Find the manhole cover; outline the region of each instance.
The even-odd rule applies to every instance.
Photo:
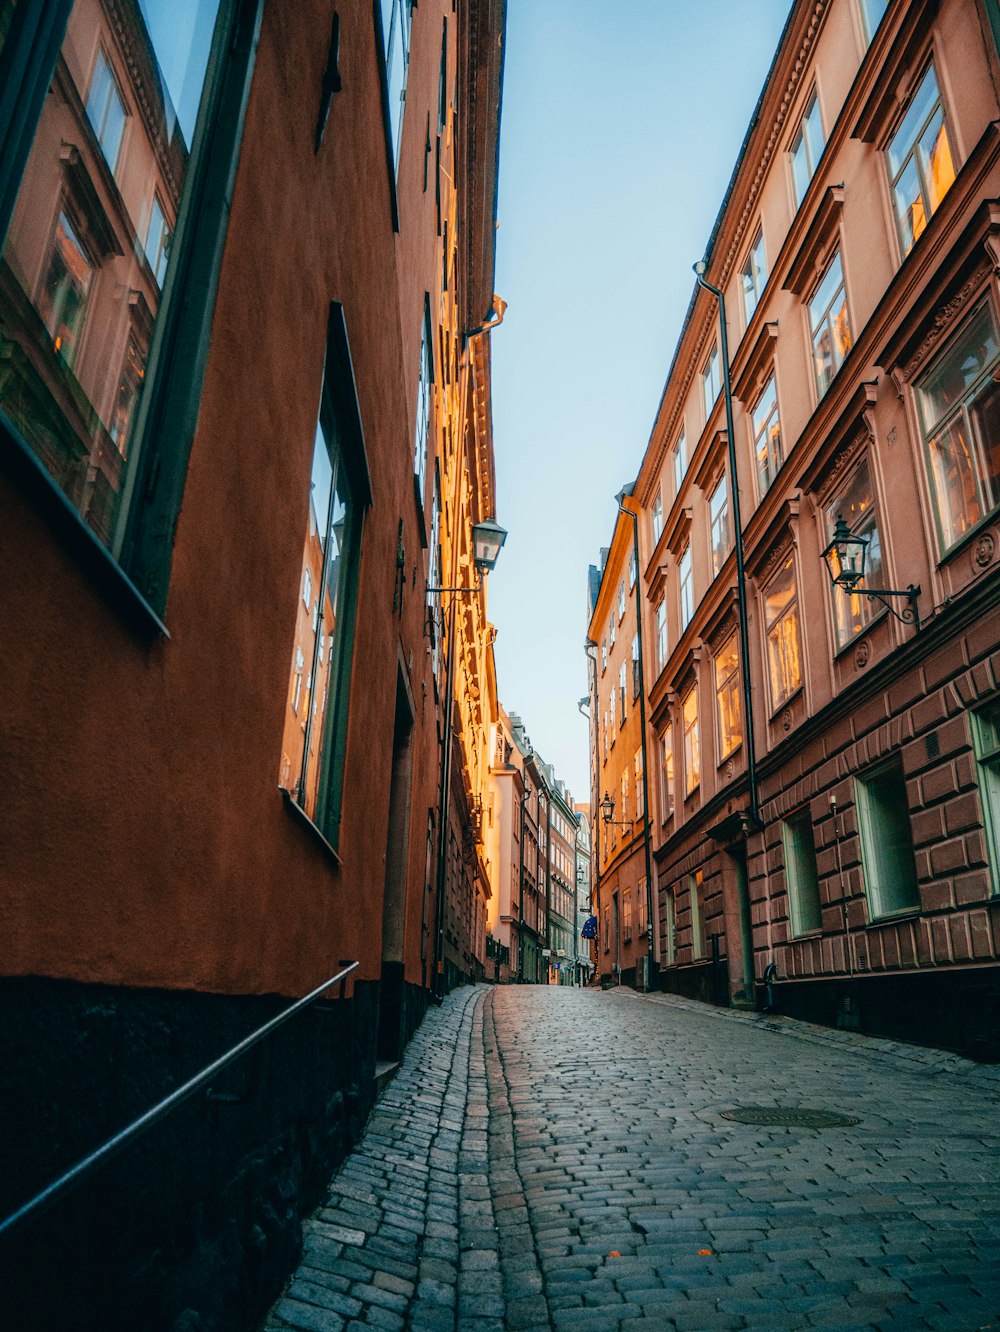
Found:
[[[747,1124],[759,1125],[806,1127],[817,1129],[852,1126],[860,1122],[857,1118],[821,1110],[775,1106],[767,1107],[746,1106],[721,1111],[722,1117]]]

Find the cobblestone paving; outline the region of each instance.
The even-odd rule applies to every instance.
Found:
[[[949,1056],[797,1024],[720,1012],[666,997],[539,987],[460,990],[426,1018],[368,1126],[363,1143],[335,1176],[327,1203],[307,1226],[304,1260],[266,1326],[323,1332],[376,1327],[488,1332],[649,1327],[695,1332],[723,1329],[1000,1329],[1000,1123],[997,1073]],[[743,1125],[723,1118],[721,1111],[747,1105],[822,1109],[858,1117],[858,1125],[824,1130]]]

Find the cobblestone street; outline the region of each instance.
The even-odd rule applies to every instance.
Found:
[[[331,1332],[341,1329],[612,1329],[642,1325],[688,1332],[721,1328],[954,1329],[959,1332],[1000,1326],[1000,1132],[996,1072],[946,1055],[773,1019],[722,1012],[668,997],[538,987],[460,989],[428,1015],[369,1123],[363,1142],[335,1175],[326,1204],[307,1225],[303,1261],[265,1327]],[[751,1126],[726,1119],[721,1112],[741,1106],[805,1107],[858,1118],[856,1126],[823,1129]]]

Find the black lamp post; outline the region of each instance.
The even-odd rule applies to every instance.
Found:
[[[822,554],[834,588],[841,588],[848,596],[863,595],[870,601],[879,600],[902,623],[914,625],[919,631],[920,625],[917,599],[921,591],[920,586],[911,584],[905,589],[878,589],[865,585],[867,551],[870,539],[851,532],[842,515],[838,514],[831,541]],[[906,598],[908,604],[897,612],[886,598]]]

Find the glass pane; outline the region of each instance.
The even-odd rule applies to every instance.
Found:
[[[866,31],[869,42],[876,32],[887,7],[888,0],[862,0],[862,9],[864,14]]]
[[[824,141],[818,101],[814,98],[807,114],[804,126],[804,137],[808,140],[810,176],[815,171],[823,151]]]
[[[903,254],[908,253],[916,239],[921,235],[926,226],[927,219],[915,154],[909,158],[895,187],[895,205],[900,233],[900,243]]]
[[[834,256],[815,294],[810,302],[810,312],[812,328],[816,329],[826,314],[843,282],[841,259],[838,251]]]
[[[934,70],[932,64],[928,69],[887,150],[890,167],[893,177],[897,174],[914,146],[934,106],[940,100]]]
[[[786,860],[786,872],[792,933],[796,935],[821,929],[821,916],[814,837],[812,826],[808,819],[801,819],[784,825],[784,840]]]
[[[764,593],[765,611],[765,621],[768,628],[775,622],[778,617],[790,604],[794,595],[794,582],[793,563],[790,558],[782,569],[768,585]]]
[[[932,429],[962,397],[997,356],[999,348],[991,307],[984,303],[967,323],[919,386],[918,395],[925,426],[928,430]]]
[[[955,170],[943,114],[939,106],[921,140],[920,153],[926,181],[929,211],[933,214],[955,179]]]
[[[878,775],[865,784],[867,809],[868,861],[871,866],[877,913],[883,914],[915,907],[919,902],[905,783],[901,774],[894,769]]]
[[[164,240],[155,268],[135,239],[148,234],[154,200],[160,199],[166,236],[175,229],[219,4],[217,0],[135,0],[117,5],[114,31],[106,8],[81,1],[71,11],[61,55],[60,73],[45,102],[18,195],[0,267],[0,410],[21,434],[98,537],[111,546],[118,521],[119,501],[133,451],[131,439],[167,262]],[[102,154],[116,171],[116,183],[109,182]]]
[[[800,134],[792,151],[792,167],[796,201],[800,203],[807,190],[812,174],[807,161],[807,150],[804,135]]]

